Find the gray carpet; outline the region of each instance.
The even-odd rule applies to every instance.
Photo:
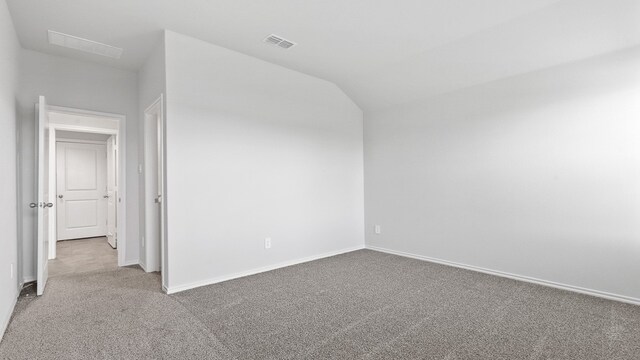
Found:
[[[88,272],[92,271],[117,269],[118,265],[117,250],[112,248],[107,241],[107,237],[99,237],[95,238],[89,238],[59,241],[56,243],[57,251],[57,258],[49,261],[49,277],[52,277],[74,273]]]
[[[174,359],[565,359],[640,359],[640,307],[620,303],[367,250],[363,250],[192,290],[169,296],[160,293],[159,276],[131,268],[62,276],[51,279],[45,296],[35,299],[29,295],[21,298],[9,328],[0,345],[0,359]]]

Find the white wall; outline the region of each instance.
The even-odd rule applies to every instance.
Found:
[[[20,47],[14,30],[12,21],[5,1],[0,1],[0,129],[3,129],[0,133],[0,228],[2,232],[0,240],[0,340],[4,333],[13,309],[18,293],[18,245],[16,206],[17,153],[16,132],[17,111],[16,102],[17,75],[19,71],[18,58]]]
[[[46,95],[48,104],[104,112],[126,115],[126,129],[127,179],[126,183],[127,199],[127,226],[126,230],[127,244],[125,261],[129,263],[137,263],[139,254],[138,203],[138,124],[137,73],[45,54],[28,50],[22,50],[21,55],[22,68],[19,91],[19,97],[22,138],[21,150],[22,156],[23,200],[20,208],[23,215],[23,279],[28,280],[35,280],[35,241],[34,224],[36,212],[26,205],[34,199],[34,186],[26,181],[34,178],[34,105],[39,95]]]
[[[139,150],[141,163],[144,163],[144,111],[160,97],[160,95],[165,93],[165,60],[164,35],[162,35],[157,45],[151,53],[143,66],[138,72],[139,110],[138,116],[140,120],[139,127]],[[145,164],[145,173],[140,178],[140,188],[139,193],[141,198],[140,215],[141,222],[140,229],[140,236],[145,236],[145,223],[148,221],[145,216],[144,195],[145,197],[144,179],[146,175],[146,171],[149,164]],[[140,264],[148,271],[159,268],[154,264],[149,264],[147,260],[149,254],[154,250],[149,241],[140,244]],[[155,248],[159,252],[159,243]],[[166,277],[166,271],[162,274]]]
[[[168,31],[166,38],[166,106],[168,246],[169,290],[178,290],[301,259],[363,246],[363,167],[361,110],[333,84],[207,43]],[[272,249],[264,250],[265,237],[272,237]]]
[[[640,65],[640,47],[625,51],[527,74],[388,109],[365,114],[366,245],[424,256],[640,299]],[[382,234],[374,235],[374,224],[382,225]]]

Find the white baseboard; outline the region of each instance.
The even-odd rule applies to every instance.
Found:
[[[166,288],[166,294],[172,294],[194,288],[218,283],[243,277],[273,270],[303,263],[337,255],[354,251],[364,249],[364,245],[359,245],[357,246],[343,249],[336,251],[321,254],[293,260],[282,262],[264,267],[249,270],[204,280],[176,286],[170,286]]]
[[[11,305],[9,310],[2,320],[2,323],[0,323],[0,341],[1,341],[8,327],[10,320],[12,316],[18,299],[19,293],[18,291],[18,293],[15,297]]]
[[[426,261],[455,267],[483,273],[512,279],[540,285],[602,298],[636,305],[640,305],[640,299],[632,297],[605,292],[546,280],[489,269],[450,261],[430,257],[416,254],[408,253],[370,245],[366,245],[367,249],[405,257]]]
[[[27,276],[29,277],[24,277],[23,280],[22,285],[32,282],[35,282],[37,280],[35,276]]]
[[[148,272],[146,268],[146,264],[143,262],[141,261],[137,264],[144,270],[142,271]]]
[[[121,264],[119,264],[120,267],[136,265],[140,265],[140,263],[138,259],[133,259],[135,260],[126,260]]]

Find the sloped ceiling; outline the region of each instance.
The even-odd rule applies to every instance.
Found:
[[[333,82],[339,86],[366,111],[419,99],[490,81],[633,46],[640,44],[640,0],[303,0],[55,0],[7,0],[22,47],[29,49],[134,70],[141,66],[158,40],[163,28],[175,31]],[[109,59],[49,45],[46,36],[49,29],[125,48],[121,60]],[[262,43],[263,38],[273,33],[297,42],[297,46],[287,50]]]

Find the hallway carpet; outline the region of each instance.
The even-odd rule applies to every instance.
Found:
[[[161,294],[158,274],[147,274],[136,268],[66,275],[52,278],[43,297],[24,296],[20,299],[12,321],[0,345],[0,359],[333,359],[638,359],[640,352],[640,307],[634,306],[454,268],[367,250],[354,252],[171,295]]]
[[[109,245],[106,237],[99,237],[95,238],[89,238],[59,241],[56,244],[57,259],[49,260],[49,277],[69,274],[102,270],[110,270],[118,268],[118,252]]]

